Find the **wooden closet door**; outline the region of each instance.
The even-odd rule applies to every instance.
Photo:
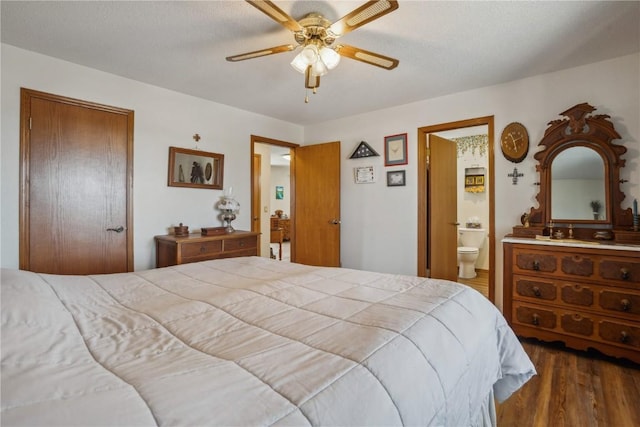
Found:
[[[125,110],[22,89],[21,187],[20,268],[31,271],[58,274],[90,274],[133,271],[131,199],[133,111]]]

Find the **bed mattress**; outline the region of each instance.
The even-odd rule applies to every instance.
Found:
[[[335,425],[473,425],[483,422],[483,406],[492,395],[503,401],[535,374],[534,367],[499,311],[484,297],[467,286],[446,281],[337,268],[314,267],[257,257],[245,257],[195,263],[131,273],[85,276],[61,276],[2,269],[2,364],[2,425]]]

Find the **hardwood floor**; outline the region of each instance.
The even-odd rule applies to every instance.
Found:
[[[497,412],[498,426],[504,427],[555,426],[585,427],[592,426],[620,427],[640,426],[640,365],[625,360],[606,357],[595,351],[584,352],[571,350],[558,343],[549,344],[532,339],[522,340],[522,344],[535,366],[538,374],[502,404],[497,404]]]
[[[475,289],[481,293],[488,298],[488,278],[489,272],[486,270],[476,270],[477,277],[469,279],[458,278],[458,282],[468,285]]]

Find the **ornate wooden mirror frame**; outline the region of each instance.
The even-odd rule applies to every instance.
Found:
[[[594,237],[594,232],[600,230],[610,230],[610,238],[620,242],[640,242],[640,232],[632,232],[633,217],[631,208],[622,209],[621,204],[625,196],[619,185],[624,182],[620,178],[620,170],[625,164],[625,160],[620,157],[628,150],[624,146],[613,144],[612,140],[621,138],[609,120],[610,115],[588,115],[596,109],[587,103],[581,103],[560,114],[566,118],[551,121],[539,145],[545,148],[533,155],[539,163],[535,168],[540,174],[540,190],[536,197],[539,206],[531,208],[528,214],[529,227],[521,226],[514,227],[513,235],[530,237],[543,234],[543,230],[553,219],[551,212],[551,168],[553,161],[559,154],[572,147],[584,147],[592,149],[601,156],[604,162],[605,214],[603,220],[564,220],[560,223],[555,223],[555,227],[566,228],[571,224],[574,232],[574,237],[578,239],[590,239]]]

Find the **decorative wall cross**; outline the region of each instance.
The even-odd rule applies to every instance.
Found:
[[[518,172],[517,166],[516,168],[515,166],[513,172],[508,174],[509,177],[512,177],[512,185],[517,185],[518,181],[518,178],[523,176],[523,174]]]

